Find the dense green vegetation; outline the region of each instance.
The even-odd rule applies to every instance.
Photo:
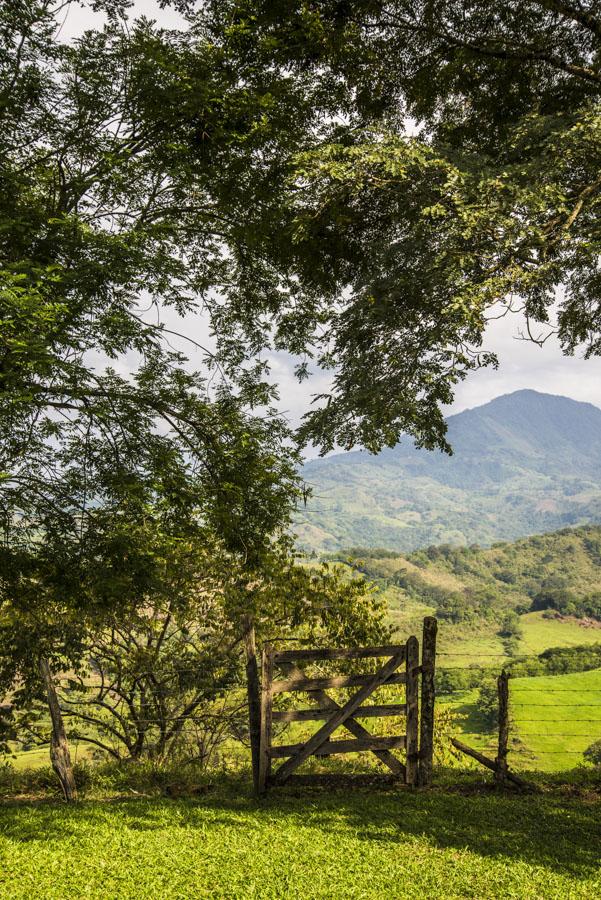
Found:
[[[375,580],[382,588],[397,588],[395,605],[402,610],[403,603],[417,602],[435,610],[438,617],[453,624],[489,623],[501,638],[511,636],[523,641],[521,616],[546,609],[550,615],[588,616],[596,620],[596,597],[601,579],[601,526],[590,525],[526,538],[510,543],[497,543],[489,548],[445,545],[428,547],[403,557],[386,553],[380,560],[356,547],[352,555],[341,553],[333,556]],[[590,629],[580,628],[584,637],[595,631],[595,621],[590,621]],[[511,612],[518,614],[520,619],[510,617]]]
[[[138,782],[130,783],[142,796],[123,796],[120,803],[89,799],[72,808],[45,803],[4,805],[0,810],[0,893],[8,900],[81,896],[125,900],[144,898],[220,897],[277,900],[281,898],[387,898],[401,895],[417,899],[458,897],[581,898],[587,900],[601,890],[597,845],[598,803],[595,793],[581,798],[554,790],[544,795],[520,797],[479,791],[465,778],[465,790],[440,788],[427,794],[402,791],[342,791],[316,792],[279,790],[260,802],[248,799],[244,783],[220,784],[203,797],[173,800]]]
[[[454,449],[454,456],[412,447],[407,437],[396,447],[372,457],[364,453],[340,454],[305,464],[303,474],[315,493],[295,519],[301,545],[310,550],[332,551],[351,546],[381,547],[402,553],[432,545],[482,545],[601,520],[601,411],[592,405],[532,391],[520,391],[448,418],[447,436]]]
[[[298,370],[302,378],[312,359],[334,370],[331,387],[316,397],[302,432],[325,450],[359,444],[372,450],[394,445],[402,434],[411,434],[429,448],[445,443],[441,405],[451,401],[456,383],[473,369],[498,362],[482,337],[489,318],[518,310],[526,315],[524,334],[541,343],[554,331],[564,352],[601,353],[598,316],[599,178],[600,19],[597,3],[550,0],[351,0],[347,2],[290,0],[212,0],[210,7],[228,25],[217,34],[238,65],[278,71],[283,82],[294,79],[337,104],[336,127],[304,152],[289,180],[286,210],[294,213],[290,267],[311,261],[313,283],[322,288],[307,296],[283,290],[248,313],[242,323],[253,341],[259,328],[266,343],[307,354]],[[263,326],[264,319],[275,320],[273,330]]]

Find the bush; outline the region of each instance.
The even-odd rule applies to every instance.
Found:
[[[496,728],[498,725],[498,692],[496,679],[486,679],[482,684],[479,691],[478,708],[490,728]]]
[[[601,766],[601,738],[599,740],[590,745],[584,752],[584,757],[586,761],[596,766]]]

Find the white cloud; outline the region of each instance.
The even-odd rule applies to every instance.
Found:
[[[523,325],[523,319],[516,314],[491,322],[487,330],[484,345],[486,349],[496,352],[499,358],[499,367],[496,371],[491,369],[474,372],[457,388],[455,401],[448,411],[453,412],[480,405],[502,394],[525,388],[566,396],[601,407],[601,358],[585,360],[581,355],[565,356],[555,338],[551,338],[541,347],[533,343],[519,339],[519,332]]]

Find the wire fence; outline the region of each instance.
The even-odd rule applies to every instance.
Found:
[[[523,768],[543,768],[551,772],[571,768],[586,761],[584,752],[601,739],[601,668],[563,674],[516,675],[509,678],[510,741],[511,762]],[[503,668],[510,670],[514,661],[505,653],[455,651],[447,646],[437,653],[437,682],[446,676],[473,675],[471,686],[437,687],[437,705],[439,709],[449,709],[456,718],[452,726],[453,736],[472,740],[476,749],[490,748],[497,738],[494,716],[494,694],[490,687]],[[115,711],[105,707],[106,716],[126,714],[133,728],[163,728],[190,724],[190,728],[220,721],[229,716],[244,720],[245,684],[243,674],[224,678],[219,684],[223,692],[234,691],[240,702],[231,710],[212,709],[204,700],[187,713],[185,702],[158,713],[153,705],[129,714],[122,700],[110,699]],[[93,672],[59,676],[57,686],[65,698],[64,711],[72,719],[77,718],[76,701],[101,692],[111,693],[111,681]],[[136,679],[154,676],[166,682],[181,679],[186,690],[194,690],[195,680],[202,681],[198,666],[185,666],[155,672],[135,672]],[[474,665],[444,665],[455,660],[470,660]],[[489,697],[483,698],[482,683],[485,672]]]
[[[510,749],[512,762],[524,768],[537,768],[539,764],[548,771],[568,769],[586,761],[584,753],[590,746],[601,740],[601,669],[591,669],[574,672],[530,674],[522,672],[509,679]],[[472,672],[474,676],[471,686],[448,687],[439,692],[439,703],[465,717],[456,729],[455,737],[471,739],[480,747],[496,741],[494,706],[491,702],[490,682],[504,669],[511,673],[512,666],[518,661],[501,652],[463,652],[446,648],[438,652],[438,676],[457,677]],[[447,659],[451,664],[454,659],[470,659],[474,665],[444,666]],[[523,641],[533,658],[539,658],[540,653]],[[483,697],[482,683],[475,682],[488,681],[488,697]]]

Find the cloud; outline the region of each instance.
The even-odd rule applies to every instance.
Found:
[[[541,348],[534,343],[518,339],[524,320],[516,313],[490,323],[485,336],[484,347],[496,353],[499,359],[499,370],[481,370],[473,373],[457,388],[455,401],[447,412],[458,412],[464,409],[480,405],[500,395],[524,388],[528,388],[548,393],[563,395],[601,407],[601,359],[597,358],[586,360],[581,355],[569,356],[564,355],[556,339],[552,337]]]

